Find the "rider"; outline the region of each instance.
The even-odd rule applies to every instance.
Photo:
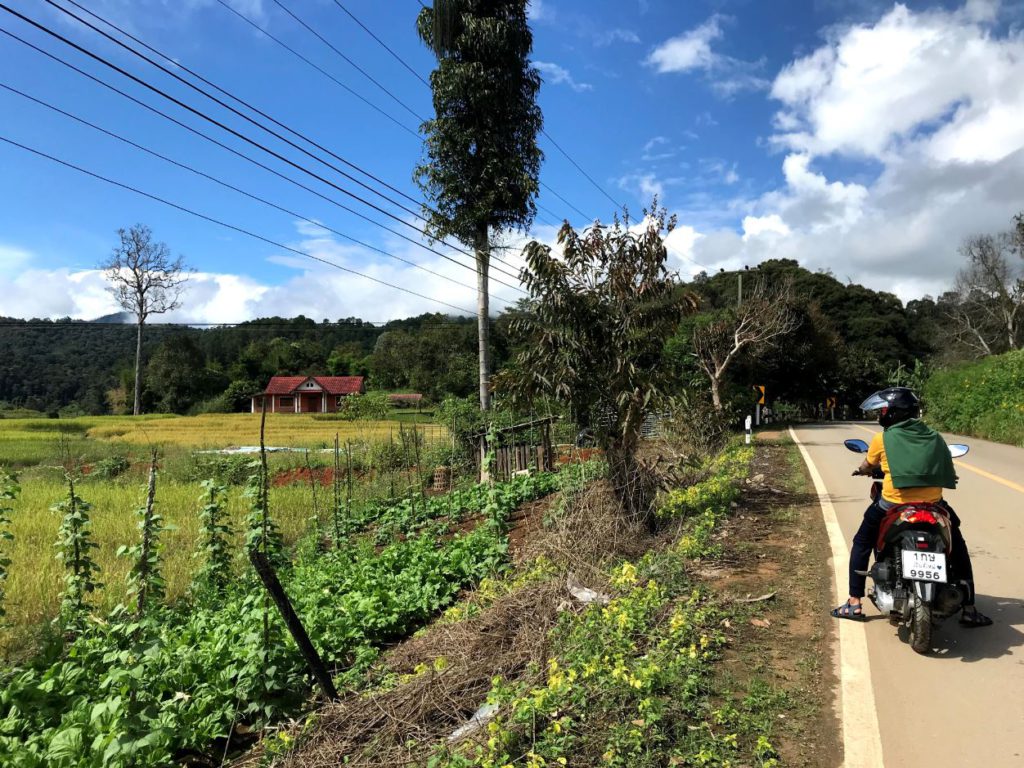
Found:
[[[975,591],[970,557],[960,529],[960,521],[954,510],[943,499],[943,488],[955,489],[957,480],[950,453],[942,437],[920,420],[920,401],[911,389],[895,387],[876,392],[861,405],[862,410],[879,412],[878,421],[884,430],[872,439],[866,459],[853,475],[870,475],[879,468],[885,474],[881,495],[866,511],[859,529],[854,536],[849,565],[849,600],[830,612],[837,618],[864,620],[862,601],[865,593],[866,577],[856,572],[866,570],[877,541],[881,524],[888,511],[898,505],[911,502],[941,503],[949,513],[952,522],[950,564],[966,587],[967,594],[959,623],[966,627],[990,626],[993,620],[977,611],[974,605]]]

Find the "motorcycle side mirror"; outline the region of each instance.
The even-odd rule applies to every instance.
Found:
[[[961,457],[969,452],[969,446],[962,444],[949,444],[949,448],[952,458],[957,458]]]
[[[868,445],[864,440],[858,439],[848,439],[844,441],[845,447],[852,452],[859,453],[867,453],[869,449]]]

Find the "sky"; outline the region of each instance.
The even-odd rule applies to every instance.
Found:
[[[436,61],[415,35],[418,0],[3,0],[10,8],[124,71],[126,75],[0,8],[0,149],[0,316],[95,318],[117,310],[99,267],[117,242],[117,229],[142,222],[193,268],[181,308],[162,321],[230,323],[272,315],[381,321],[428,312],[473,314],[476,283],[468,253],[423,239],[413,170],[423,157],[419,125],[433,113],[427,78]],[[671,268],[683,278],[782,257],[909,300],[948,289],[962,261],[957,248],[968,235],[1006,230],[1024,206],[1024,7],[1020,0],[892,4],[870,0],[533,0],[529,10],[545,129],[538,216],[529,233],[507,233],[491,278],[492,312],[519,298],[519,248],[531,238],[551,243],[563,219],[580,228],[627,207],[635,218],[656,197],[679,222],[669,239]],[[119,39],[109,21],[169,58],[162,72],[60,10],[61,6]],[[189,68],[223,91],[201,86],[239,113],[232,112],[173,77],[189,78]],[[29,151],[24,146],[125,186],[119,187]],[[224,92],[261,111],[251,113]]]

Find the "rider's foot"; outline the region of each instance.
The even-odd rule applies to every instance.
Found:
[[[861,621],[866,619],[863,613],[863,608],[860,599],[850,597],[846,603],[834,609],[830,612],[831,616],[835,618],[856,620]]]
[[[993,624],[993,620],[978,611],[975,606],[965,606],[959,621],[960,626],[968,628],[973,628],[990,626]]]

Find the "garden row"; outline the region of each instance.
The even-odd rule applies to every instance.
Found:
[[[100,618],[88,602],[102,576],[91,557],[90,510],[72,483],[62,504],[61,553],[66,571],[58,640],[33,663],[4,671],[0,683],[0,764],[15,766],[148,766],[228,747],[231,736],[298,711],[308,695],[310,680],[294,645],[253,574],[234,569],[233,533],[223,505],[224,487],[209,482],[204,492],[202,562],[186,601],[165,601],[160,542],[163,524],[152,502],[139,509],[140,543],[124,552],[130,562],[127,602]],[[247,548],[264,552],[278,565],[280,577],[313,641],[341,684],[355,686],[384,643],[404,636],[449,604],[461,590],[502,565],[507,546],[503,523],[516,505],[555,489],[556,477],[544,474],[430,498],[420,495],[362,508],[358,514],[336,506],[296,548],[292,559],[285,559],[280,535],[270,515],[266,472],[256,472],[248,490]],[[10,506],[15,487],[9,486],[1,505]]]

